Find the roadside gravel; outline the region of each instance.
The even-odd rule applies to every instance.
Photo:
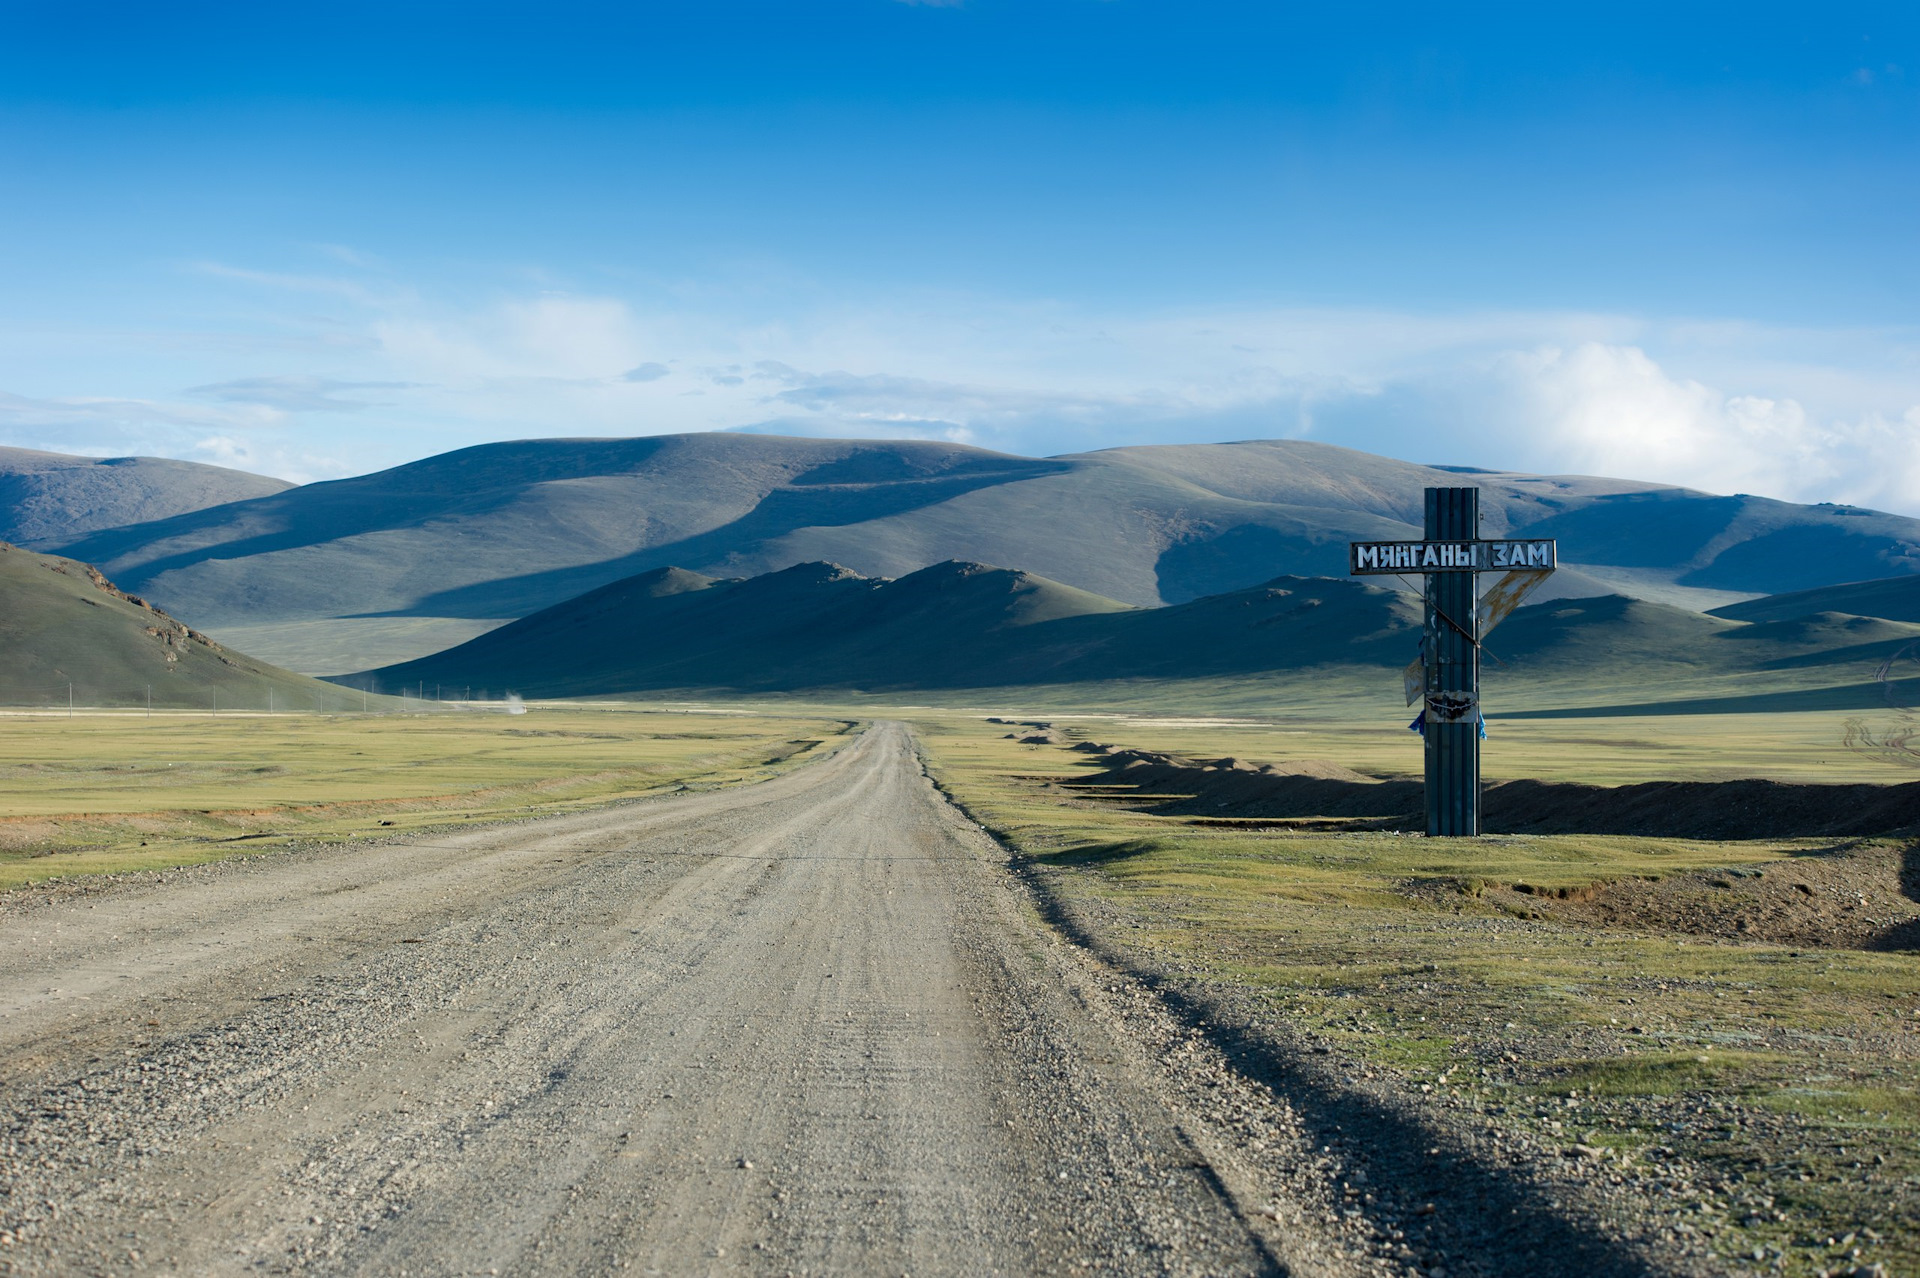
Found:
[[[1190,1093],[1216,1089],[1141,1021],[1177,1026],[1043,924],[1001,850],[933,792],[903,728],[883,723],[832,757],[764,784],[395,844],[265,858],[241,868],[136,876],[99,891],[17,893],[0,912],[0,1272],[24,1274],[318,1272],[424,1274],[725,1273],[1361,1273],[1381,1259],[1340,1232],[1341,1190],[1322,1168],[1275,1180]],[[1256,1139],[1305,1157],[1309,1129],[1263,1126]]]

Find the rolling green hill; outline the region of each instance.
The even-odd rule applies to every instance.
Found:
[[[79,538],[62,548],[211,630],[277,643],[289,623],[302,623],[300,652],[310,668],[344,669],[384,635],[390,652],[425,652],[637,573],[674,564],[708,575],[743,578],[815,560],[841,563],[866,576],[902,577],[947,558],[1005,564],[1137,606],[1179,603],[1285,575],[1341,574],[1349,539],[1417,537],[1424,486],[1470,482],[1482,487],[1487,533],[1559,536],[1563,567],[1547,589],[1566,598],[1621,593],[1699,609],[1766,592],[1920,569],[1920,521],[1848,508],[1803,506],[1620,480],[1431,468],[1303,440],[1139,447],[1033,460],[940,442],[819,440],[716,433],[606,440],[535,440],[473,447],[368,476],[320,484]]]
[[[160,520],[228,503],[270,495],[294,487],[285,481],[215,466],[155,458],[129,457],[102,459],[15,448],[0,448],[0,540],[42,550],[103,529]]]
[[[0,669],[0,705],[30,707],[69,705],[92,708],[147,706],[199,710],[360,710],[362,695],[269,665],[224,647],[137,598],[123,593],[87,565],[0,543],[0,638],[8,657]]]
[[[1416,597],[1347,579],[1282,577],[1258,587],[1154,609],[1135,608],[1021,572],[949,561],[894,580],[864,577],[834,563],[810,563],[749,579],[716,579],[678,569],[659,569],[599,589],[427,658],[341,679],[352,686],[395,687],[423,681],[555,697],[684,689],[756,692],[838,689],[872,691],[1032,686],[1132,680],[1198,680],[1365,666],[1399,668],[1418,651],[1419,607]],[[1774,669],[1859,665],[1920,637],[1920,626],[1833,616],[1759,625],[1733,622],[1647,601],[1610,596],[1550,602],[1517,610],[1488,640],[1488,650],[1502,670],[1570,682],[1628,679],[1636,686]]]

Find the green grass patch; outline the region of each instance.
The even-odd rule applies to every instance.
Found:
[[[264,851],[294,841],[336,841],[543,814],[694,786],[727,785],[764,777],[838,746],[848,725],[828,718],[742,713],[696,714],[645,707],[536,707],[524,714],[441,713],[400,716],[91,716],[13,719],[0,737],[0,889],[67,875],[187,865]]]
[[[1723,1091],[1737,1088],[1759,1062],[1776,1060],[1745,1054],[1717,1053],[1689,1054],[1656,1053],[1627,1057],[1568,1062],[1555,1067],[1553,1080],[1539,1090],[1546,1095],[1673,1097],[1689,1093]]]
[[[1810,1082],[1781,1087],[1762,1096],[1762,1103],[1778,1111],[1825,1119],[1844,1124],[1885,1126],[1897,1130],[1910,1130],[1920,1126],[1920,1088],[1879,1084],[1857,1085],[1834,1080]]]
[[[1367,1056],[1379,1064],[1417,1074],[1435,1074],[1459,1062],[1458,1043],[1452,1037],[1384,1034],[1372,1036],[1367,1046]]]
[[[1920,1212],[1920,1062],[1920,967],[1909,954],[1795,946],[1659,931],[1657,916],[1632,929],[1555,915],[1609,884],[1842,855],[1832,840],[1782,839],[1735,842],[1576,835],[1437,840],[1382,832],[1203,826],[1105,801],[1057,785],[1100,768],[1098,757],[1069,748],[1077,739],[1162,750],[1197,759],[1328,760],[1379,776],[1417,768],[1418,743],[1403,733],[1300,715],[1259,721],[1047,714],[1062,743],[1026,746],[976,717],[915,712],[934,775],[996,832],[1036,862],[1051,892],[1100,904],[1091,916],[1126,920],[1113,937],[1155,963],[1264,994],[1274,1016],[1331,1044],[1359,1070],[1397,1073],[1428,1095],[1482,1108],[1490,1121],[1524,1126],[1549,1146],[1582,1143],[1628,1151],[1653,1162],[1692,1158],[1709,1181],[1775,1195],[1794,1212],[1790,1229],[1842,1233],[1869,1221],[1885,1235]],[[1680,777],[1907,781],[1906,776],[1847,755],[1837,715],[1529,722],[1489,742],[1490,773],[1617,784]]]

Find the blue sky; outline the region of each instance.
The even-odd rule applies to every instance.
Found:
[[[1030,454],[1155,442],[1301,435],[1427,461],[1612,474],[1920,512],[1920,23],[1912,6],[1350,6],[1096,0],[758,3],[11,6],[0,45],[0,442],[72,452],[177,455],[306,479],[357,473],[489,438],[721,429],[950,438]]]

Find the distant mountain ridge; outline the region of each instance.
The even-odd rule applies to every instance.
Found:
[[[0,541],[37,548],[47,548],[104,529],[151,522],[232,502],[267,496],[294,487],[287,481],[209,465],[146,457],[95,458],[0,446]]]
[[[1844,507],[1806,506],[1625,480],[1437,469],[1313,442],[1279,440],[1124,448],[1036,460],[943,442],[827,440],[715,433],[600,440],[549,439],[478,446],[380,472],[84,535],[61,547],[208,629],[301,623],[310,640],[344,617],[363,634],[381,618],[406,619],[425,642],[437,617],[466,637],[478,620],[520,618],[600,586],[669,564],[718,577],[748,577],[810,561],[838,562],[865,576],[899,578],[946,559],[1004,564],[1126,603],[1153,607],[1231,591],[1278,576],[1343,574],[1348,540],[1418,537],[1423,488],[1470,482],[1482,488],[1487,535],[1558,536],[1562,563],[1546,594],[1589,598],[1614,591],[1700,609],[1764,594],[1920,571],[1920,520]],[[346,625],[332,669],[353,668]]]
[[[847,689],[878,691],[1229,677],[1336,667],[1400,667],[1417,651],[1420,611],[1416,596],[1348,579],[1282,577],[1255,588],[1153,609],[1135,608],[1023,572],[948,561],[895,580],[868,578],[831,563],[809,563],[748,579],[716,579],[674,568],[658,569],[606,586],[427,658],[339,679],[350,686],[395,687],[423,681],[555,697],[682,690],[758,692]],[[1827,614],[1790,623],[1742,624],[1647,601],[1608,596],[1522,607],[1489,639],[1502,666],[1539,671],[1632,670],[1636,679],[1852,662],[1920,637],[1920,625]]]

